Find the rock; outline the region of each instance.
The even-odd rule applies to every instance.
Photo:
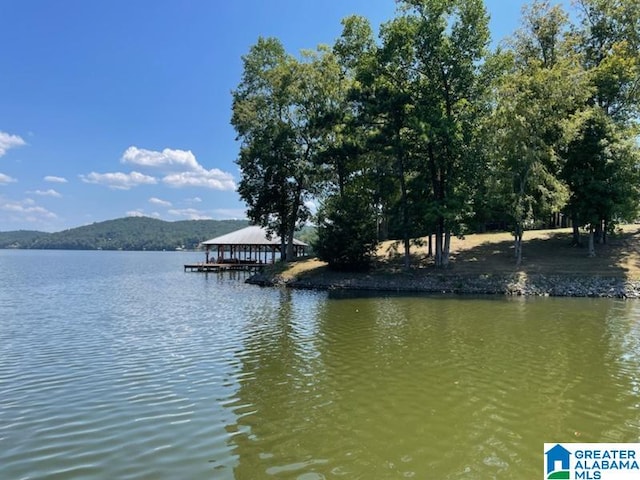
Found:
[[[476,276],[449,275],[422,273],[408,274],[398,273],[374,274],[337,274],[326,277],[320,276],[311,276],[285,281],[277,275],[271,276],[264,273],[259,273],[247,279],[247,283],[265,286],[283,286],[302,289],[361,290],[404,292],[417,292],[445,294],[500,294],[512,296],[534,296],[640,298],[640,282],[631,282],[621,278],[583,277],[531,275],[526,276],[517,274],[505,275],[492,275],[484,274]]]

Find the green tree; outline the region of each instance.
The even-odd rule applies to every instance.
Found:
[[[559,150],[561,146],[563,123],[581,104],[585,86],[581,80],[581,69],[571,54],[570,43],[566,41],[567,17],[559,6],[551,7],[547,1],[535,3],[525,11],[523,28],[514,37],[510,50],[513,61],[511,71],[503,77],[497,92],[496,107],[492,120],[495,129],[494,144],[494,169],[496,176],[493,180],[495,186],[502,194],[506,209],[513,222],[516,264],[520,265],[522,261],[523,234],[527,226],[532,226],[537,218],[544,217],[563,207],[568,195],[567,188],[559,176],[562,166]]]
[[[351,192],[347,189],[340,195],[335,195],[329,198],[323,205],[318,215],[317,233],[318,237],[314,247],[320,259],[327,262],[331,268],[341,270],[360,270],[369,266],[378,245],[376,223],[376,212],[368,197],[359,191]]]
[[[363,122],[360,113],[361,89],[357,79],[359,74],[368,69],[367,63],[371,61],[375,47],[369,23],[361,17],[353,16],[343,20],[343,34],[336,42],[331,53],[326,52],[321,62],[316,64],[316,71],[323,79],[318,83],[325,87],[321,95],[324,100],[316,111],[316,122],[323,131],[321,152],[318,156],[323,185],[320,208],[317,216],[318,238],[314,245],[319,257],[328,262],[332,269],[361,269],[367,267],[378,244],[376,194],[371,185],[375,185],[371,159],[372,155],[363,148],[370,127]]]
[[[422,85],[421,94],[418,100],[418,128],[420,171],[426,172],[432,191],[431,215],[435,228],[435,266],[444,266],[448,265],[451,234],[460,234],[469,212],[476,175],[480,168],[482,159],[477,154],[478,127],[484,111],[486,98],[485,86],[481,82],[489,38],[488,17],[483,2],[474,0],[451,0],[447,1],[411,1],[405,2],[419,19],[419,27],[417,49]]]
[[[261,38],[243,58],[244,70],[241,83],[233,93],[233,113],[231,123],[235,128],[241,141],[240,154],[237,162],[241,169],[242,177],[237,191],[248,206],[248,215],[251,220],[279,234],[283,241],[282,250],[285,259],[293,258],[293,237],[295,230],[309,218],[310,212],[305,202],[312,196],[316,187],[314,161],[316,139],[309,115],[313,100],[308,93],[313,91],[313,70],[286,53],[281,43],[276,38],[265,39]]]
[[[370,24],[364,17],[350,16],[342,20],[343,31],[333,47],[332,54],[325,57],[330,60],[331,67],[320,69],[325,83],[330,85],[331,94],[325,96],[329,101],[325,101],[325,109],[319,109],[317,120],[325,130],[323,148],[319,156],[320,165],[324,172],[324,193],[331,194],[337,192],[342,195],[348,183],[365,173],[366,153],[363,147],[368,130],[361,118],[361,98],[362,88],[357,76],[366,71],[371,63],[376,49]]]
[[[368,139],[368,148],[379,153],[376,157],[377,164],[376,173],[382,178],[393,181],[393,189],[385,191],[387,197],[382,200],[388,207],[388,213],[395,213],[404,249],[404,265],[407,270],[410,266],[410,253],[411,225],[408,184],[414,170],[411,164],[411,126],[415,108],[414,38],[415,26],[411,19],[401,18],[382,26],[381,35],[383,45],[378,49],[373,72],[368,72],[365,78],[369,81],[366,92],[365,108],[368,121],[374,127]],[[383,188],[388,185],[380,184]]]
[[[595,256],[595,236],[597,227],[601,227],[603,233],[614,228],[616,222],[622,220],[631,221],[635,219],[638,212],[640,173],[638,169],[640,162],[639,152],[630,131],[620,129],[601,108],[595,106],[575,116],[573,120],[573,130],[569,131],[570,140],[567,147],[565,164],[563,173],[571,190],[570,202],[581,225],[587,226],[589,234],[589,257]]]
[[[640,5],[637,0],[579,0],[577,4],[579,8],[580,24],[576,31],[578,39],[577,48],[583,56],[584,67],[589,72],[594,88],[591,103],[600,106],[606,114],[616,121],[625,123],[632,119],[637,119],[640,105]]]
[[[435,231],[435,264],[440,267],[448,265],[450,236],[460,231],[469,207],[475,169],[479,165],[476,146],[477,127],[485,99],[483,88],[479,80],[489,38],[487,13],[481,0],[413,0],[401,2],[402,14],[381,27],[381,47],[370,72],[362,77],[366,85],[363,105],[370,123],[377,128],[369,143],[369,148],[379,153],[380,172],[395,180],[397,187],[386,194],[396,213],[395,223],[403,241],[405,268],[410,266],[410,240],[413,235],[431,230]]]
[[[640,104],[640,6],[637,1],[621,0],[580,0],[578,4],[581,22],[575,30],[576,50],[581,56],[581,62],[590,86],[589,94],[580,111],[568,123],[566,157],[564,176],[572,191],[569,204],[574,224],[574,242],[579,243],[579,226],[587,227],[589,232],[589,256],[595,256],[594,235],[603,243],[606,239],[606,234],[618,219],[632,219],[637,205],[637,169],[630,164],[637,155],[638,145],[627,140],[634,137],[634,126],[637,122]]]

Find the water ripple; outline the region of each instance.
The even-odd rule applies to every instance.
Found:
[[[640,394],[640,328],[638,303],[612,301],[457,299],[419,297],[327,298],[325,294],[254,288],[218,275],[183,274],[180,255],[74,252],[0,253],[0,264],[7,273],[0,281],[0,455],[1,478],[163,479],[184,478],[244,479],[285,478],[308,480],[335,478],[532,478],[540,473],[540,445],[546,441],[638,441]],[[32,302],[32,288],[38,288],[38,302]]]

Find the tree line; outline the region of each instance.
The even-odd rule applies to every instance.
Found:
[[[324,45],[292,56],[277,38],[259,38],[243,58],[244,72],[233,94],[232,122],[241,145],[237,161],[242,173],[238,191],[248,206],[248,218],[281,236],[286,258],[292,258],[293,232],[312,217],[311,205],[319,206],[313,217],[318,229],[315,248],[320,257],[339,269],[366,266],[382,239],[402,240],[405,267],[410,269],[412,238],[429,237],[428,249],[437,267],[447,267],[451,236],[475,231],[496,221],[514,231],[516,264],[521,263],[523,233],[558,212],[570,219],[574,229],[574,242],[581,243],[580,228],[588,232],[589,255],[595,255],[595,243],[604,241],[617,222],[636,219],[640,197],[639,109],[640,89],[640,4],[635,0],[576,0],[571,15],[558,5],[539,0],[524,8],[520,28],[497,49],[490,49],[489,17],[482,0],[399,0],[396,16],[380,26],[377,39],[368,20],[360,15],[344,18],[342,34],[331,47]]]
[[[54,233],[26,231],[0,232],[0,248],[44,249],[91,250],[156,250],[195,249],[203,241],[246,227],[248,222],[244,220],[192,220],[169,222],[147,217],[127,217],[118,219],[99,222]]]

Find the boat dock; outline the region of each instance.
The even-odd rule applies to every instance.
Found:
[[[258,226],[251,226],[201,243],[205,250],[205,262],[184,264],[184,271],[199,272],[212,272],[235,271],[258,272],[268,265],[274,264],[281,256],[283,244],[279,237],[274,237],[265,229]],[[304,255],[307,244],[296,239],[293,239],[294,256]]]
[[[186,264],[184,266],[184,271],[197,272],[211,272],[234,271],[244,271],[257,272],[262,270],[267,265],[263,263],[251,262],[239,262],[233,263],[229,262],[221,263],[208,263],[200,262],[202,263]]]

